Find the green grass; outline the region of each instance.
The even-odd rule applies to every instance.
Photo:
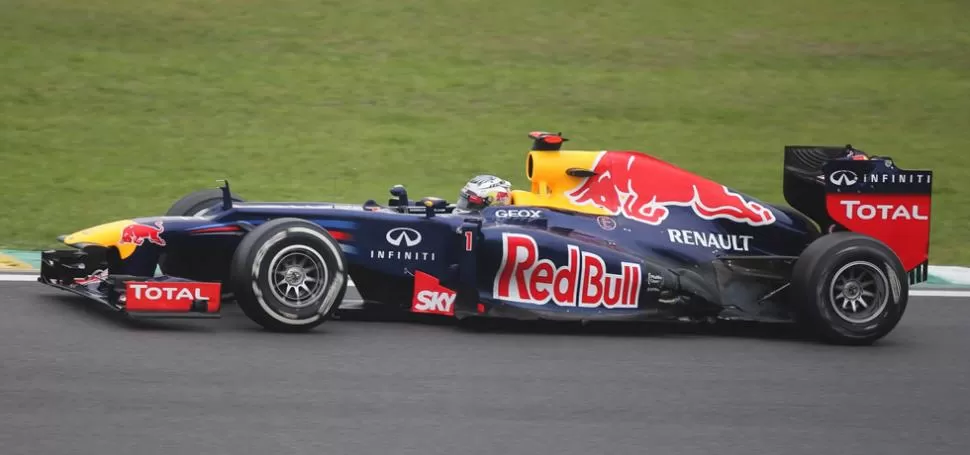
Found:
[[[650,152],[758,197],[781,203],[781,147],[794,143],[853,144],[871,153],[892,155],[903,167],[936,170],[932,259],[936,263],[970,262],[970,207],[960,198],[970,190],[970,35],[967,4],[959,0],[676,0],[558,0],[314,0],[87,0],[0,0],[0,245],[13,248],[47,247],[57,235],[115,218],[162,213],[177,197],[227,176],[237,191],[251,199],[384,200],[391,184],[405,183],[413,196],[438,195],[452,200],[465,180],[478,172],[496,173],[524,186],[525,133],[534,129],[563,130],[575,148],[632,148]]]

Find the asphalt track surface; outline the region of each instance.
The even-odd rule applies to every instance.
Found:
[[[876,346],[857,348],[826,346],[788,336],[778,329],[703,331],[652,326],[597,327],[504,325],[486,330],[471,330],[427,322],[332,320],[308,335],[283,335],[263,332],[231,305],[222,320],[134,324],[114,318],[87,301],[35,283],[0,282],[0,454],[368,454],[856,454],[970,454],[970,303],[969,299],[914,297],[899,328]]]

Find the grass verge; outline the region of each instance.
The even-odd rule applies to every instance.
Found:
[[[326,1],[314,0],[174,0],[163,2],[124,0],[0,0],[0,245],[12,248],[50,247],[55,236],[110,219],[160,213],[178,196],[226,177],[247,199],[382,200],[391,184],[405,183],[413,196],[438,195],[452,200],[465,179],[480,172],[496,173],[524,185],[525,132],[535,129],[562,130],[577,148],[631,148],[647,151],[758,197],[781,203],[781,147],[794,143],[852,144],[872,153],[892,156],[904,167],[936,170],[932,254],[933,263],[970,263],[970,209],[959,199],[970,187],[970,37],[965,6],[956,1],[766,0],[604,0],[599,2],[523,0]]]

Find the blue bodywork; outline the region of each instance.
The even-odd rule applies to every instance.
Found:
[[[670,207],[670,216],[661,226],[652,226],[620,216],[598,216],[552,208],[524,206],[491,207],[475,215],[454,214],[451,209],[430,210],[416,205],[408,208],[326,203],[236,203],[193,217],[154,217],[134,219],[139,224],[163,223],[165,247],[146,242],[111,271],[116,274],[153,275],[158,264],[164,274],[188,279],[226,282],[234,248],[248,231],[269,219],[293,217],[311,221],[328,230],[339,241],[349,266],[350,275],[363,299],[406,310],[410,305],[414,288],[414,274],[419,271],[436,277],[442,285],[457,292],[455,317],[494,316],[527,319],[669,319],[689,317],[728,317],[753,320],[790,320],[789,310],[769,297],[787,283],[786,269],[804,248],[820,234],[813,222],[790,209],[763,204],[774,212],[777,222],[764,226],[751,226],[726,220],[704,220],[686,207]],[[623,287],[623,296],[638,296],[634,306],[608,308],[601,305],[569,305],[498,297],[496,280],[504,265],[510,267],[504,242],[509,235],[517,239],[532,238],[538,247],[538,259],[549,259],[556,268],[568,266],[571,250],[600,257],[606,265],[606,273],[618,275],[618,285],[637,284],[635,292]],[[638,278],[623,271],[623,262],[639,267]],[[418,239],[413,232],[420,234],[420,242],[409,247],[404,243]],[[578,271],[587,262],[573,264]]]

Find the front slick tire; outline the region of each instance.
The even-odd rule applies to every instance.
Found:
[[[869,345],[888,334],[897,325],[905,311],[908,299],[908,278],[899,259],[889,247],[876,239],[852,232],[838,232],[821,237],[808,246],[797,261],[793,271],[792,294],[802,325],[824,342],[843,345]]]
[[[302,332],[310,330],[329,319],[344,297],[348,283],[345,259],[339,244],[327,231],[315,224],[301,219],[281,218],[264,223],[246,235],[240,243],[232,259],[230,284],[239,306],[247,316],[267,330],[281,332]]]

